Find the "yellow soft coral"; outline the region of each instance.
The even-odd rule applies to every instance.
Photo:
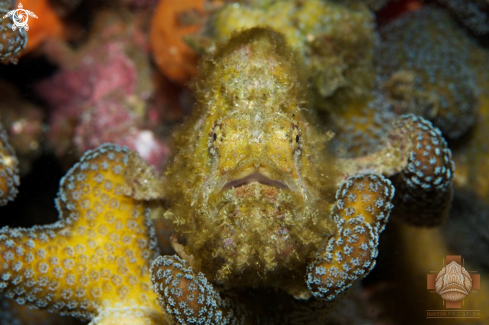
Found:
[[[86,153],[79,163],[74,166],[61,181],[60,189],[56,204],[60,214],[60,220],[54,224],[45,226],[35,226],[29,229],[15,229],[3,228],[0,233],[0,287],[7,296],[19,302],[84,319],[94,318],[92,324],[165,324],[165,318],[155,301],[156,296],[150,288],[149,267],[155,253],[156,240],[151,222],[148,218],[148,210],[143,203],[124,193],[133,193],[127,187],[133,174],[129,166],[142,166],[139,157],[126,149],[111,145],[104,145],[96,150]]]
[[[377,249],[379,234],[384,228],[392,208],[391,201],[394,195],[394,189],[390,181],[379,175],[369,174],[371,175],[360,175],[350,178],[338,189],[337,196],[338,200],[332,212],[338,228],[335,234],[329,241],[325,251],[319,254],[315,262],[309,266],[307,277],[307,285],[315,297],[331,300],[335,299],[337,295],[352,285],[353,282],[367,274],[374,267],[377,254]]]

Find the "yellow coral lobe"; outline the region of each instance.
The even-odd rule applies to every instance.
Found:
[[[6,205],[8,201],[12,201],[16,196],[18,192],[17,188],[20,184],[19,178],[18,161],[12,148],[7,141],[7,137],[6,133],[0,125],[0,206]]]
[[[341,186],[337,193],[337,202],[332,212],[338,228],[335,234],[328,242],[324,253],[320,254],[315,261],[309,266],[306,281],[314,297],[332,300],[340,293],[351,286],[353,282],[367,274],[374,267],[377,254],[378,238],[379,234],[384,228],[392,208],[391,200],[394,195],[394,189],[390,181],[379,175],[373,174],[368,174],[351,177]]]
[[[237,34],[202,63],[201,70],[203,78],[194,85],[199,104],[192,118],[175,137],[177,152],[167,170],[167,195],[169,210],[165,215],[174,225],[187,255],[194,257],[193,263],[210,279],[224,285],[292,286],[304,286],[302,279],[306,260],[331,233],[332,223],[329,213],[333,201],[335,164],[325,153],[324,147],[332,135],[316,132],[313,114],[308,109],[305,70],[297,54],[288,47],[282,35],[268,28],[254,28]]]
[[[15,229],[3,228],[0,233],[0,287],[7,297],[15,299],[18,303],[27,304],[83,319],[89,319],[95,316],[94,324],[114,324],[114,318],[156,319],[164,324],[164,317],[160,311],[150,286],[149,267],[155,253],[154,229],[147,215],[148,211],[142,202],[124,194],[127,175],[132,174],[125,169],[140,157],[119,146],[104,145],[93,151],[86,153],[79,163],[74,166],[60,182],[60,190],[56,202],[60,215],[60,222],[45,226],[35,226],[29,229]]]

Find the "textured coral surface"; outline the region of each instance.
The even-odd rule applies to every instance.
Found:
[[[7,135],[5,131],[0,124],[0,206],[6,204],[14,199],[18,192],[19,181],[18,168],[18,161],[13,150],[8,141]]]
[[[2,18],[0,22],[0,63],[17,63],[18,59],[22,52],[26,48],[27,40],[27,32],[23,29],[17,30],[13,30],[14,24],[11,16],[6,16],[16,8],[12,5],[12,1],[3,1],[0,4],[0,18]]]
[[[163,321],[164,317],[154,305],[154,295],[149,284],[149,269],[156,243],[152,226],[143,203],[125,195],[127,184],[125,178],[128,174],[126,168],[131,160],[140,158],[117,146],[103,146],[96,151],[88,152],[68,173],[61,181],[59,195],[56,201],[61,220],[51,225],[34,227],[29,229],[3,228],[0,233],[2,272],[0,285],[6,296],[14,299],[21,304],[27,304],[83,319],[89,319],[96,316],[96,323],[107,324],[122,315]]]
[[[390,181],[376,175],[359,175],[348,179],[338,190],[336,203],[332,213],[338,228],[336,235],[329,239],[325,252],[320,254],[315,262],[309,266],[307,277],[307,283],[314,296],[332,300],[340,293],[351,286],[353,282],[369,272],[375,265],[379,235],[384,229],[392,208],[391,200],[394,195],[394,189]]]
[[[457,138],[467,133],[474,123],[477,110],[476,96],[478,91],[476,80],[479,66],[475,58],[481,50],[473,40],[452,21],[447,11],[431,8],[407,14],[399,19],[394,21],[381,29],[382,42],[379,51],[378,63],[382,74],[387,77],[397,71],[387,88],[392,92],[392,96],[404,103],[404,112],[411,112],[432,120],[448,138]],[[444,37],[448,33],[451,37]],[[404,76],[398,74],[404,72]]]

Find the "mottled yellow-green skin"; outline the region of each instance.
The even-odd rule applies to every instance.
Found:
[[[296,54],[287,45],[282,35],[269,29],[253,28],[236,35],[212,56],[204,60],[201,66],[202,79],[194,84],[198,105],[191,118],[175,136],[175,154],[166,172],[168,188],[167,195],[169,210],[165,215],[173,224],[178,234],[178,239],[194,267],[198,268],[211,280],[227,287],[248,286],[281,287],[296,295],[303,289],[306,266],[335,229],[330,215],[335,185],[335,167],[332,159],[324,155],[324,147],[332,134],[319,134],[316,130],[306,101],[307,91],[303,65]]]
[[[269,26],[285,35],[289,44],[299,53],[304,56],[314,94],[319,97],[315,107],[334,111],[341,110],[349,101],[365,100],[369,95],[375,75],[373,63],[373,53],[376,37],[374,29],[375,25],[373,16],[365,3],[344,3],[320,0],[260,0],[246,3],[237,1],[224,5],[212,16],[203,30],[202,34],[210,39],[207,51],[212,51],[212,41],[224,42],[236,31],[257,26]]]

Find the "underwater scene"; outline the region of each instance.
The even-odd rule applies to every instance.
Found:
[[[489,324],[489,0],[0,0],[0,325],[305,325],[392,325]]]

